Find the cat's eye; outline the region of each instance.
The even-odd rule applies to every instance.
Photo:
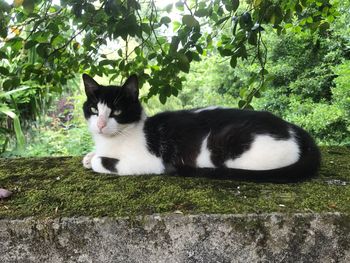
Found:
[[[98,114],[98,110],[94,107],[91,107],[91,112],[95,114]]]
[[[120,115],[121,114],[121,110],[115,110],[114,112],[113,110],[113,115],[116,116]]]

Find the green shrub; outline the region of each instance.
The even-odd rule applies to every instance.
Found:
[[[350,143],[349,128],[349,122],[346,116],[347,114],[338,104],[327,104],[326,102],[320,103],[315,103],[310,100],[312,99],[301,101],[295,97],[290,99],[289,110],[283,114],[286,120],[299,125],[311,133],[318,142],[322,144],[341,144],[345,145]]]

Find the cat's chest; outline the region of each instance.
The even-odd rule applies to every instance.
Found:
[[[122,134],[115,136],[111,137],[107,137],[99,135],[94,136],[95,146],[95,150],[98,155],[103,156],[114,158],[118,158],[118,159],[140,155],[148,153],[146,141],[145,137],[142,131],[137,130],[126,133],[128,134]]]

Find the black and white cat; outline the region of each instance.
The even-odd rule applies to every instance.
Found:
[[[87,100],[83,105],[84,114],[95,143],[95,151],[87,154],[83,160],[83,166],[99,173],[113,173],[119,175],[161,174],[165,173],[186,176],[200,176],[224,179],[275,182],[290,182],[302,180],[316,175],[320,164],[320,153],[312,138],[301,128],[285,121],[267,112],[213,107],[159,113],[151,117],[147,117],[138,99],[138,78],[134,75],[130,76],[122,87],[114,86],[102,86],[89,76],[84,73],[83,78]]]

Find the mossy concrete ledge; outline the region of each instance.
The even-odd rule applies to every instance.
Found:
[[[31,158],[0,159],[0,187],[14,192],[11,197],[0,201],[0,263],[15,262],[153,262],[328,262],[350,262],[350,147],[323,147],[322,152],[322,164],[319,176],[308,181],[291,184],[250,183],[237,181],[174,177],[165,175],[121,176],[97,174],[83,168],[79,157]]]
[[[38,219],[30,218],[19,220],[0,219],[0,259],[2,263],[15,262],[143,262],[266,262],[350,262],[350,219],[348,215],[337,213],[311,214],[294,214],[290,215],[273,213],[273,214],[217,215],[179,215],[175,214],[161,215],[154,215],[132,218],[94,218],[84,217],[72,218]]]

